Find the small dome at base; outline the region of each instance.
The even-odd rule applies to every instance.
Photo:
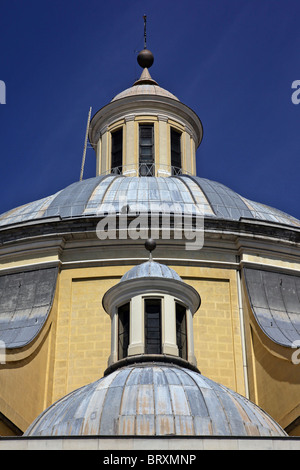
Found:
[[[45,410],[32,424],[25,433],[25,436],[66,436],[87,435],[110,436],[160,436],[164,435],[183,436],[286,436],[286,434],[274,420],[257,406],[237,393],[191,370],[174,365],[159,363],[144,363],[121,368],[97,381],[72,392]]]
[[[178,281],[182,281],[179,275],[171,268],[166,265],[161,264],[151,260],[135,266],[125,273],[120,280],[121,283],[130,279],[146,278],[153,277],[159,277],[171,279],[174,279]]]

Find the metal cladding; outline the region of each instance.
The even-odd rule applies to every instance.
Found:
[[[200,177],[184,175],[173,177],[129,177],[107,174],[74,183],[57,193],[41,200],[30,203],[0,215],[0,228],[9,226],[13,224],[23,224],[35,220],[41,220],[52,217],[58,217],[65,219],[93,216],[102,216],[113,211],[119,213],[122,209],[122,205],[128,209],[128,213],[147,212],[161,212],[184,213],[199,215],[213,219],[223,219],[233,221],[238,221],[242,218],[255,221],[263,221],[300,228],[300,221],[287,214],[259,203],[249,201],[222,184]]]
[[[166,435],[177,436],[286,436],[286,434],[274,420],[257,406],[237,393],[191,370],[169,364],[151,363],[124,367],[93,383],[74,391],[51,406],[40,415],[25,432],[25,436],[67,436],[86,435],[113,436],[161,436]]]
[[[299,341],[300,335],[300,277],[296,275],[247,268],[243,268],[243,272],[252,311],[260,327],[268,337],[278,344],[288,347],[292,347],[294,341]]]
[[[129,271],[124,274],[120,280],[120,282],[126,281],[130,279],[134,279],[146,277],[160,277],[170,279],[174,279],[179,281],[183,281],[178,274],[172,269],[165,265],[155,262],[151,260],[133,267]]]
[[[57,275],[57,268],[48,268],[31,271],[9,274],[0,276],[0,341],[3,341],[7,349],[12,348],[23,347],[32,341],[41,330],[49,314],[52,304],[56,285]]]

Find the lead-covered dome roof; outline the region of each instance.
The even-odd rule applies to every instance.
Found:
[[[151,260],[133,267],[129,271],[124,274],[120,280],[122,282],[133,279],[145,278],[158,277],[177,280],[178,281],[182,281],[179,275],[171,268],[166,265],[161,264]]]
[[[140,78],[130,87],[124,90],[115,96],[112,100],[112,102],[122,98],[133,97],[139,95],[150,95],[161,96],[173,99],[179,102],[179,99],[173,94],[167,90],[159,86],[157,82],[153,80],[149,72],[148,68],[144,68]]]
[[[296,227],[300,227],[300,221],[293,217],[283,212],[260,203],[250,201],[229,188],[220,183],[199,177],[186,175],[166,177],[128,177],[110,174],[99,176],[74,183],[51,196],[29,203],[0,215],[0,228],[15,224],[21,224],[36,220],[41,220],[53,217],[67,219],[81,217],[100,216],[112,211],[121,212],[125,207],[127,211],[134,213],[139,211],[154,212],[159,212],[172,209],[172,212],[199,214],[207,218],[231,220],[238,221],[242,218],[255,221],[264,221]]]
[[[143,363],[118,369],[101,379],[72,392],[52,405],[39,416],[25,432],[25,436],[64,436],[87,435],[110,436],[160,436],[164,435],[205,436],[287,436],[281,427],[267,414],[254,404],[239,394],[191,370],[174,365],[161,363]]]

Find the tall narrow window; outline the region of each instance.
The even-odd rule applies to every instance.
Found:
[[[176,303],[176,332],[177,344],[179,352],[179,356],[184,359],[187,359],[187,337],[186,314],[186,308],[182,305],[178,303]]]
[[[153,124],[149,124],[145,125],[144,124],[139,126],[139,160],[140,176],[153,176],[154,172],[154,128]]]
[[[123,130],[122,128],[112,132],[111,137],[111,172],[114,173],[121,174],[122,172],[122,160],[123,134]]]
[[[181,170],[182,166],[181,161],[181,133],[172,128],[171,129],[171,160],[172,174],[175,175],[181,174]]]
[[[162,350],[161,341],[161,300],[157,299],[146,299],[145,302],[145,354],[161,354],[161,348]]]
[[[124,358],[128,356],[129,336],[129,321],[130,309],[130,305],[131,304],[127,303],[122,306],[118,308],[118,358],[119,360]]]

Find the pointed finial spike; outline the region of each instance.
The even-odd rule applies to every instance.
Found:
[[[138,64],[144,69],[145,68],[149,68],[153,65],[154,59],[153,55],[151,51],[147,49],[147,39],[146,26],[146,22],[147,16],[145,15],[143,16],[144,20],[144,49],[140,51],[137,57]]]
[[[144,49],[147,49],[147,43],[146,30],[146,26],[147,16],[145,15],[143,16],[144,22]]]

